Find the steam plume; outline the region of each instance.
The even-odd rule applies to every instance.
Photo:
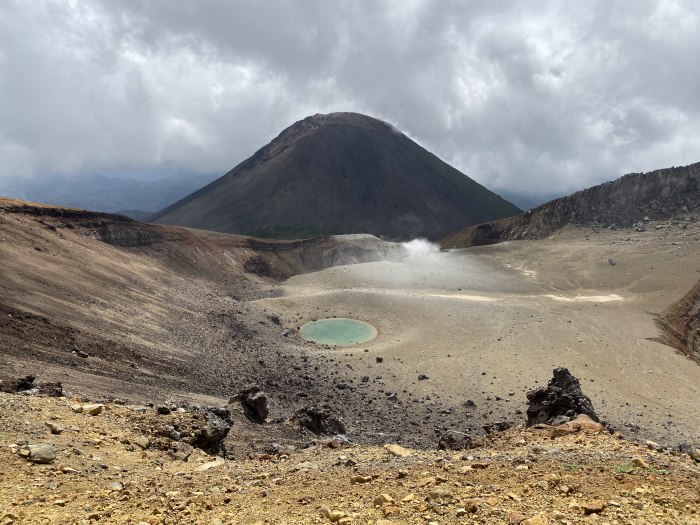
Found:
[[[408,252],[408,256],[423,255],[429,255],[437,253],[441,250],[438,245],[422,238],[418,238],[410,241],[401,243],[404,248]]]

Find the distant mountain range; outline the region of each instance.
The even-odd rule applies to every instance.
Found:
[[[217,180],[155,214],[150,221],[217,231],[272,238],[295,238],[344,233],[369,233],[392,239],[423,237],[435,239],[469,225],[520,214],[520,209],[453,168],[385,122],[355,113],[334,113],[308,117],[284,130],[277,138]]]
[[[216,175],[193,173],[183,173],[173,174],[164,171],[145,180],[136,176],[99,175],[76,177],[54,174],[49,178],[45,177],[24,181],[22,185],[11,192],[0,190],[0,194],[4,194],[11,197],[59,205],[99,211],[125,214],[137,220],[145,220],[155,212],[200,188],[214,179]]]

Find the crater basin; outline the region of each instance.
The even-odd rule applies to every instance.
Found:
[[[377,331],[375,327],[367,323],[353,319],[343,318],[329,318],[310,322],[303,325],[300,330],[301,336],[306,340],[321,344],[340,346],[348,346],[365,342],[372,340],[377,336]]]

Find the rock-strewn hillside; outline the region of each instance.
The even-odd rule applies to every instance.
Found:
[[[665,312],[659,316],[658,323],[663,332],[662,340],[700,364],[700,280],[691,291],[684,297]]]
[[[137,524],[260,525],[276,523],[315,524],[337,523],[377,525],[475,523],[484,524],[551,525],[558,523],[700,524],[700,456],[698,451],[671,452],[653,443],[636,445],[618,436],[581,428],[548,427],[533,429],[517,428],[495,433],[474,448],[460,451],[419,451],[392,445],[381,447],[355,446],[334,438],[322,440],[302,450],[286,450],[225,460],[171,439],[172,432],[200,433],[205,423],[194,410],[183,410],[166,414],[149,407],[89,404],[76,398],[47,398],[0,393],[0,463],[0,524]],[[242,415],[236,412],[229,437],[241,432]]]
[[[142,223],[120,216],[0,198],[0,380],[33,374],[92,395],[100,393],[131,400],[178,398],[197,400],[226,399],[250,382],[274,389],[276,417],[309,405],[333,404],[353,419],[364,418],[365,424],[351,427],[348,434],[357,439],[356,429],[375,442],[404,433],[405,420],[421,420],[423,426],[404,436],[412,442],[435,443],[434,426],[459,423],[458,414],[447,416],[418,403],[404,403],[400,409],[388,403],[368,404],[367,398],[384,399],[389,388],[379,373],[366,382],[360,381],[375,355],[362,352],[354,369],[344,364],[333,349],[310,346],[296,335],[301,322],[256,304],[254,300],[279,294],[276,280],[336,265],[404,257],[404,247],[368,235],[332,236],[296,241],[277,241]],[[314,310],[313,317],[327,312]]]
[[[700,162],[684,167],[674,167],[646,173],[628,174],[616,180],[592,187],[546,203],[520,216],[473,226],[455,233],[442,240],[442,245],[447,248],[491,244],[507,240],[543,238],[567,225],[577,225],[619,228],[634,226],[641,230],[645,220],[660,220],[682,215],[686,216],[700,213]]]

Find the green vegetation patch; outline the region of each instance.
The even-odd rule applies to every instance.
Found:
[[[340,227],[320,228],[316,228],[304,226],[275,226],[267,228],[260,228],[248,230],[243,234],[253,237],[277,240],[286,240],[305,239],[331,235],[338,235],[352,232],[342,231]]]

